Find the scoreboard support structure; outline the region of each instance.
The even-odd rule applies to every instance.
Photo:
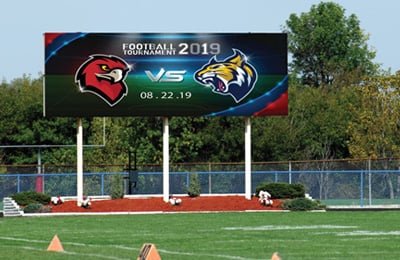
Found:
[[[77,122],[77,205],[80,206],[83,200],[83,132],[82,119],[78,117]]]
[[[251,124],[250,117],[245,117],[245,198],[249,200],[251,199]]]
[[[163,198],[164,202],[169,202],[169,122],[168,117],[163,117]]]
[[[168,117],[163,117],[163,202],[169,202],[170,191],[169,186],[169,142],[169,121]],[[83,132],[82,119],[78,117],[77,122],[77,205],[80,206],[83,200]],[[245,117],[245,198],[249,200],[251,199],[251,122],[250,117]]]

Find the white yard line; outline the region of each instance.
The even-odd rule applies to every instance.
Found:
[[[280,225],[282,226],[272,225],[266,225],[262,226],[257,226],[251,227],[253,226],[241,227],[226,227],[222,229],[227,230],[232,230],[251,231],[255,231],[274,230],[292,230],[313,229],[355,229],[359,227],[357,226],[348,226],[328,225],[316,225],[298,226]]]
[[[400,236],[400,231],[385,231],[387,232],[381,231],[367,231],[359,230],[361,231],[343,232],[335,232],[337,236]]]

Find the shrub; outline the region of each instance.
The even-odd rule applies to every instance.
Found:
[[[282,205],[283,209],[293,211],[303,211],[318,210],[325,209],[325,206],[323,205],[318,201],[311,200],[306,198],[297,198],[289,200],[288,200],[282,203]]]
[[[28,204],[27,206],[23,208],[24,213],[47,213],[51,211],[51,207],[50,206],[46,206],[40,203],[35,202],[35,203]]]
[[[26,192],[22,192],[11,195],[11,197],[17,204],[21,206],[25,206],[34,203],[39,203],[43,205],[48,205],[51,199],[51,196],[46,194],[35,192],[37,191],[24,191]]]
[[[280,182],[276,182],[278,183],[260,183],[256,189],[256,196],[258,196],[259,192],[262,190],[267,191],[271,194],[271,198],[273,199],[288,198],[297,198],[304,197],[305,195],[305,190],[304,185],[300,184],[292,184]]]
[[[305,188],[303,184],[295,183],[297,184],[290,184],[290,189],[292,196],[291,198],[301,198],[305,196]]]
[[[111,192],[111,199],[119,199],[124,197],[123,185],[122,178],[120,174],[115,174],[113,177],[112,181]]]
[[[197,173],[191,173],[189,179],[189,185],[187,188],[187,192],[190,197],[195,197],[199,196],[201,192],[201,188],[199,180],[198,175]]]

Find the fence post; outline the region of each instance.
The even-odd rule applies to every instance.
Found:
[[[101,195],[104,196],[104,173],[105,175],[104,171],[101,175]]]
[[[211,181],[212,183],[211,174],[211,163],[207,163],[209,164],[209,175],[208,173],[209,181],[209,194],[213,193],[212,192],[212,185]]]
[[[190,172],[187,172],[186,175],[186,188],[188,188],[190,184]]]
[[[364,182],[364,177],[363,170],[361,170],[360,173],[360,207],[363,207],[364,205],[364,194],[363,190]]]
[[[21,192],[20,191],[20,174],[18,174],[17,177],[17,193]]]
[[[368,179],[369,185],[368,183],[369,187],[369,206],[373,205],[372,204],[372,190],[371,175],[371,159],[369,159],[368,162]]]

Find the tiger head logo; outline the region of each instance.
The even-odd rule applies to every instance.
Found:
[[[235,101],[237,103],[244,99],[253,89],[257,80],[257,72],[253,66],[249,64],[245,55],[240,51],[233,48],[234,54],[222,61],[217,61],[215,55],[210,59],[208,63],[204,65],[201,69],[195,72],[194,77],[195,81],[196,81],[203,85],[212,87],[212,92],[222,95],[230,95]]]

